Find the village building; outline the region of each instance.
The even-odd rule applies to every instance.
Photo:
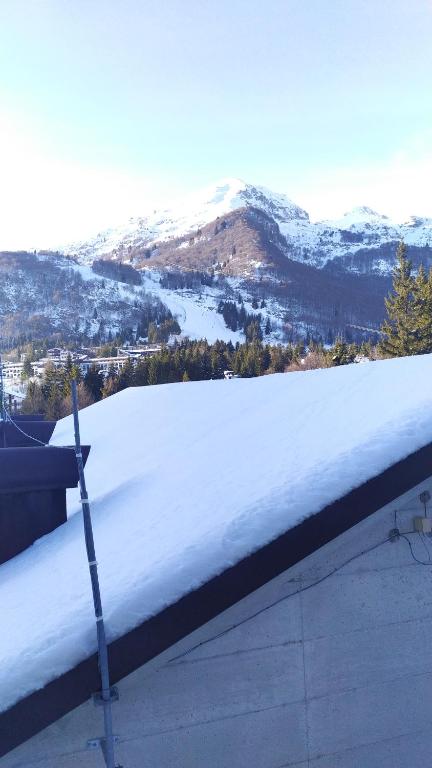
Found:
[[[118,349],[117,351],[118,355],[123,356],[128,356],[134,359],[138,359],[144,357],[148,357],[158,353],[162,350],[162,345],[158,344],[145,344],[147,345],[135,346],[126,346]]]
[[[429,585],[432,572],[432,389],[432,355],[231,381],[211,381],[128,389],[80,412],[81,434],[91,449],[86,467],[109,648],[111,680],[120,695],[113,708],[117,763],[124,768],[173,768],[422,768],[429,763],[432,696],[429,638],[432,628]],[[0,596],[3,630],[0,640],[0,765],[5,768],[103,768],[101,711],[92,697],[100,688],[91,595],[85,556],[78,491],[68,490],[68,520],[0,567]],[[73,443],[72,418],[58,422],[50,443],[64,447]]]
[[[23,370],[23,362],[13,362],[5,361],[2,363],[3,373],[3,378],[11,382],[17,382],[21,381],[22,374]]]
[[[61,348],[52,348],[48,350],[46,356],[31,363],[34,377],[39,379],[43,378],[47,366],[52,365],[59,367],[65,365],[69,359],[79,368],[83,376],[91,369],[95,368],[106,377],[111,370],[118,374],[130,359],[134,364],[143,358],[150,357],[161,351],[161,345],[148,344],[137,347],[130,347],[118,348],[117,355],[113,356],[98,357],[91,353],[91,350],[79,350],[73,351]],[[4,383],[8,387],[19,385],[22,392],[18,392],[19,396],[24,397],[26,386],[25,382],[22,382],[25,356],[19,362],[2,361],[2,366]],[[14,388],[14,395],[18,394]]]

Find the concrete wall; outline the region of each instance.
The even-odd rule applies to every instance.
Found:
[[[430,764],[432,712],[432,569],[413,562],[407,542],[387,543],[355,559],[319,584],[293,597],[282,599],[302,587],[307,587],[344,562],[386,538],[393,525],[396,508],[400,529],[411,530],[413,515],[422,511],[416,495],[432,485],[427,483],[380,512],[249,597],[119,684],[121,701],[114,705],[115,733],[120,737],[116,755],[123,768],[295,768],[422,768]],[[87,748],[87,740],[102,735],[101,711],[88,702],[1,760],[1,768],[50,768],[103,768],[101,753]],[[410,537],[416,555],[429,563],[432,543],[413,533]],[[259,611],[264,611],[234,629],[229,628]],[[183,655],[199,642],[205,644]]]

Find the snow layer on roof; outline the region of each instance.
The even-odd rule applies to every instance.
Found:
[[[82,439],[92,447],[86,470],[108,636],[111,641],[291,527],[418,448],[432,440],[432,355],[323,370],[269,376],[256,379],[175,384],[127,390],[80,412]],[[3,630],[0,637],[0,686],[2,710],[69,669],[96,650],[95,628],[77,490],[69,493],[70,516],[67,523],[0,568],[0,600]],[[57,424],[53,443],[70,445],[74,438],[70,416]]]

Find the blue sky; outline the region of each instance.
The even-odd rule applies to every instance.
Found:
[[[400,219],[412,213],[432,215],[428,183],[432,168],[432,45],[432,0],[128,0],[6,0],[0,7],[0,161],[2,172],[0,247],[10,247],[23,216],[26,222],[25,239],[42,245],[88,234],[100,227],[145,211],[150,201],[158,203],[229,175],[285,192],[315,217],[336,216],[354,205],[366,203]]]

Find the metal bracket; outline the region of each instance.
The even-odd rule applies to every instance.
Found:
[[[87,741],[87,749],[93,750],[101,748],[104,758],[106,764],[106,741],[104,737],[99,738],[91,739]],[[120,737],[114,734],[113,739],[114,744],[120,743]],[[122,768],[122,766],[117,763],[116,768]]]
[[[104,706],[104,700],[101,692],[99,691],[92,695],[94,706]],[[111,703],[117,702],[119,699],[119,692],[117,686],[110,686],[110,699]]]

